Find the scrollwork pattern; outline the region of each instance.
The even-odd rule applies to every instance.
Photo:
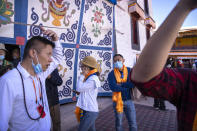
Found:
[[[30,35],[27,37],[30,38],[34,36],[38,36],[42,34],[42,30],[41,30],[39,26],[40,26],[42,26],[42,24],[38,24],[40,25],[38,26],[35,26],[35,23],[36,25],[39,20],[39,17],[37,13],[36,15],[36,11],[35,13],[34,8],[31,9],[32,12],[31,17],[32,21],[34,21],[30,27]]]
[[[81,43],[85,45],[86,43],[88,46],[89,42],[90,44],[94,44],[93,43],[90,37],[88,37],[88,33],[86,31],[86,26],[85,28],[84,24],[83,22],[82,31]]]
[[[111,39],[112,35],[112,31],[110,30],[105,36],[103,40],[100,40],[98,44],[96,45],[101,45],[99,46],[104,45],[108,46],[112,44],[112,37]]]
[[[69,29],[67,29],[67,33],[62,33],[60,36],[60,40],[63,40],[65,43],[67,39],[68,42],[74,42],[76,36],[75,31],[76,30],[77,30],[78,21],[77,21],[71,26],[71,30]]]
[[[89,51],[80,51],[79,53],[79,57],[80,61],[86,57],[86,56],[90,56],[92,53],[92,51],[87,52]]]
[[[72,77],[68,77],[70,78],[66,81],[65,85],[63,85],[63,90],[58,92],[58,96],[61,97],[66,97],[71,96],[71,90],[70,85],[72,85]]]
[[[112,7],[109,6],[103,1],[102,0],[103,6],[106,10],[106,15],[108,19],[110,22],[111,24],[112,22],[112,16],[111,18],[112,11]]]
[[[79,11],[80,9],[80,2],[81,4],[80,0],[75,0],[75,4],[78,8]]]
[[[94,4],[99,0],[86,0],[85,9],[85,14],[86,12],[89,8],[91,5],[92,7],[93,2]]]
[[[65,56],[66,65],[70,68],[71,71],[73,63],[71,60],[73,58],[74,54],[74,49],[67,49],[63,54],[63,56]]]
[[[105,62],[105,65],[111,69],[111,61],[110,63],[111,57],[111,53],[110,52],[106,52],[100,51],[102,52],[98,51],[99,57],[103,59],[103,62]]]
[[[105,82],[101,87],[106,91],[110,91],[110,88],[107,80],[105,80]]]

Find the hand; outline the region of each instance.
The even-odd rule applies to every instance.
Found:
[[[42,26],[41,29],[43,32],[43,34],[47,35],[52,38],[52,41],[58,41],[59,39],[57,35],[54,31],[50,30],[45,30]]]
[[[76,91],[77,90],[71,90],[78,95],[81,93]]]
[[[46,78],[49,79],[51,78],[51,75],[50,75]]]
[[[196,8],[197,8],[197,0],[181,0],[179,1],[184,7],[185,5],[188,9],[192,10]]]

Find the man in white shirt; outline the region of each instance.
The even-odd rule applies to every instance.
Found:
[[[57,67],[59,63],[63,60],[62,47],[59,41],[56,33],[50,30],[43,30],[43,34],[50,36],[54,43],[41,36],[37,36],[33,37],[27,41],[24,51],[23,59],[21,63],[19,63],[17,67],[10,71],[0,78],[0,131],[7,131],[8,129],[11,131],[49,131],[51,127],[51,123],[49,109],[48,104],[45,87],[45,80],[50,73]]]

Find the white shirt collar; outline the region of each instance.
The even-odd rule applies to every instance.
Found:
[[[28,71],[23,67],[22,68],[21,63],[20,61],[18,65],[17,66],[18,71],[19,70],[23,77],[25,79],[29,77],[30,77],[32,76],[28,73],[30,72],[26,72]]]

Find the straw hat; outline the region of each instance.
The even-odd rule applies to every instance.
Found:
[[[87,56],[80,62],[83,64],[90,67],[95,68],[97,69],[97,65],[98,65],[95,58],[91,56]]]
[[[87,56],[80,62],[83,64],[89,67],[91,67],[97,69],[100,74],[102,70],[101,69],[100,64],[98,64],[95,58],[91,56]]]
[[[6,49],[4,44],[2,43],[0,43],[0,50],[8,51],[6,50],[8,49]]]

